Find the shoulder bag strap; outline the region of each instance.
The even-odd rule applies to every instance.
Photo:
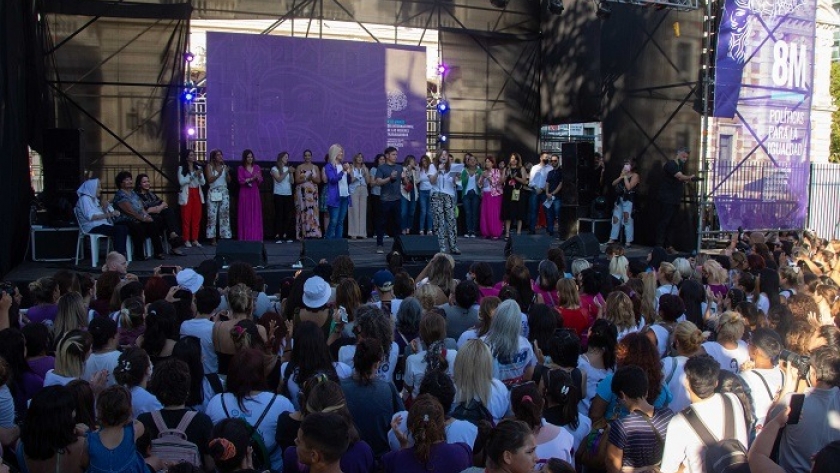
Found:
[[[646,421],[653,431],[656,437],[657,441],[660,445],[664,445],[664,440],[658,430],[654,425],[648,415],[640,410],[633,411],[638,414]]]
[[[158,430],[159,434],[164,431],[169,429],[162,417],[159,410],[155,410],[150,412],[153,421]]]
[[[677,366],[677,361],[676,357],[671,357],[672,362],[671,364],[672,368],[670,373],[666,379],[665,382],[666,385],[670,384],[670,382],[672,379],[675,373]]]
[[[717,442],[716,438],[711,433],[701,420],[699,418],[693,408],[690,407],[682,414],[686,420],[704,444],[707,447]]]
[[[772,402],[775,398],[775,397],[769,385],[764,376],[757,371],[753,371],[755,375],[757,375],[765,386],[768,396],[771,400]]]
[[[724,399],[724,439],[735,439],[735,418],[734,407],[730,398],[725,394],[721,394]]]
[[[197,414],[197,412],[190,410],[185,413],[182,417],[176,429],[182,433],[186,436],[186,431],[188,427]]]
[[[230,418],[230,414],[226,406],[225,401],[225,397],[224,393],[222,393],[221,398],[221,402],[224,413],[226,418]]]
[[[276,393],[270,401],[253,427],[255,431],[256,430],[257,430],[259,426],[268,413],[270,409],[275,401],[277,397]]]

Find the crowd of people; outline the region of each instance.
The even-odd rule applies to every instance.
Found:
[[[229,169],[220,150],[210,150],[206,164],[196,161],[194,152],[186,151],[178,169],[180,225],[175,211],[151,191],[148,175],[122,172],[115,177],[116,192],[112,200],[103,199],[98,179],[90,179],[79,186],[76,216],[85,233],[105,234],[113,238],[115,250],[127,256],[127,237],[132,241],[135,260],[146,259],[142,246],[149,237],[153,244],[153,257],[165,259],[163,241],[168,240],[170,254],[181,255],[183,247],[201,247],[200,238],[215,246],[217,239],[264,240],[263,207],[259,189],[265,178],[272,183],[274,242],[285,243],[314,238],[339,238],[362,239],[375,235],[378,252],[384,253],[383,240],[386,235],[410,234],[436,235],[442,253],[460,254],[457,237],[498,239],[509,236],[514,223],[518,235],[525,224],[532,235],[540,225],[551,235],[560,219],[562,178],[559,156],[543,153],[536,164],[524,163],[519,153],[513,153],[507,161],[488,156],[482,159],[469,153],[457,159],[444,149],[432,157],[407,155],[399,163],[398,150],[392,146],[377,155],[370,167],[360,152],[347,161],[342,145],[330,146],[323,167],[315,164],[310,149],[303,152],[303,162],[296,167],[290,164],[289,152],[281,152],[266,176],[255,162],[254,152],[245,149],[235,173]],[[231,229],[231,183],[235,179],[237,192],[236,233]],[[456,214],[459,208],[465,217],[460,228]],[[638,182],[637,174],[636,179],[626,183],[629,193]],[[628,224],[627,241],[632,243],[632,223]],[[207,223],[204,233],[199,227],[203,217]]]
[[[627,261],[622,244],[607,245],[605,260],[567,262],[561,249],[551,249],[533,275],[518,255],[510,255],[500,276],[484,262],[473,263],[465,280],[455,279],[452,256],[438,253],[418,275],[408,274],[396,252],[372,278],[356,278],[353,260],[345,255],[283,280],[272,295],[248,263],[232,263],[222,284],[214,260],[170,274],[156,274],[141,283],[118,252],[110,254],[101,275],[64,271],[33,281],[25,291],[33,303],[21,310],[22,292],[3,284],[0,300],[0,438],[5,462],[24,472],[250,472],[255,471],[438,472],[640,472],[782,471],[796,473],[833,471],[840,457],[840,278],[839,241],[825,241],[811,233],[736,234],[724,254],[671,259],[663,247],[654,248],[645,261]]]

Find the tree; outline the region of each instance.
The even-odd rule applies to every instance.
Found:
[[[830,91],[834,104],[839,108],[832,113],[832,121],[830,145],[830,162],[840,163],[840,62],[832,62],[831,67]]]

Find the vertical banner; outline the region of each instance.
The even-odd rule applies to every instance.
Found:
[[[817,0],[723,0],[715,61],[714,107],[710,135],[714,174],[711,194],[720,220],[721,229],[731,231],[741,227],[748,229],[787,229],[804,227],[807,214],[810,165],[810,116],[814,63]]]
[[[258,160],[274,160],[280,151],[289,151],[292,161],[301,161],[304,150],[312,150],[315,163],[321,163],[330,145],[336,143],[344,146],[347,161],[360,151],[368,163],[388,146],[400,147],[400,157],[411,154],[419,157],[426,152],[426,56],[425,47],[249,34],[207,33],[207,139],[208,149],[220,148],[229,159],[239,159],[244,149],[252,149]]]

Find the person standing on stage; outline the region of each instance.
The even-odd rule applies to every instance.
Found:
[[[261,169],[255,162],[254,153],[249,149],[245,149],[242,155],[242,164],[237,171],[240,188],[237,219],[238,223],[238,237],[240,241],[263,241],[262,209],[259,187],[263,180]]]
[[[414,221],[418,198],[418,188],[416,158],[412,155],[408,155],[403,162],[403,171],[401,177],[402,184],[401,191],[401,228],[402,234],[406,235],[410,234]]]
[[[521,156],[517,153],[513,153],[510,157],[508,164],[503,173],[504,182],[502,208],[501,216],[505,223],[505,234],[506,238],[510,237],[510,229],[512,220],[517,221],[517,235],[521,234],[522,223],[527,211],[527,196],[522,195],[523,189],[527,187],[528,183],[528,176],[522,164]]]
[[[433,232],[433,220],[431,210],[431,196],[432,186],[429,179],[429,175],[435,173],[436,169],[428,155],[424,155],[420,158],[418,173],[419,203],[420,212],[419,223],[419,234],[424,236],[427,232],[431,235]]]
[[[441,253],[462,254],[456,245],[457,223],[455,216],[456,196],[456,184],[460,179],[460,173],[450,172],[451,164],[451,158],[446,150],[441,150],[437,159],[437,173],[430,176],[430,181],[433,187],[431,197],[431,204],[435,229]]]
[[[329,215],[329,223],[325,238],[330,239],[343,238],[344,228],[344,221],[346,217],[350,198],[349,186],[350,164],[344,162],[344,150],[341,145],[333,144],[329,149],[327,162],[324,168],[324,173],[326,177],[326,203]]]
[[[529,200],[529,233],[533,235],[536,234],[536,229],[540,206],[546,201],[545,187],[546,179],[549,172],[553,169],[549,163],[549,154],[544,152],[540,155],[539,162],[531,168],[529,176],[529,186],[531,189]]]
[[[215,247],[218,227],[218,236],[223,239],[228,239],[232,238],[230,223],[230,199],[227,185],[231,180],[229,168],[225,163],[222,151],[217,148],[209,152],[209,162],[205,169],[205,178],[209,186],[207,194],[207,222],[206,235],[211,246]]]
[[[200,188],[205,185],[205,176],[196,164],[195,154],[193,150],[188,150],[184,152],[182,161],[179,167],[178,180],[180,186],[179,203],[181,207],[182,233],[186,247],[202,247],[198,240],[200,223],[204,198]]]
[[[498,239],[502,234],[503,228],[502,223],[500,218],[502,205],[503,185],[504,183],[501,171],[495,167],[495,158],[489,155],[485,158],[484,165],[484,170],[478,179],[478,184],[482,191],[480,218],[480,230],[483,237],[486,238]]]
[[[479,229],[479,217],[481,197],[481,187],[479,183],[482,173],[482,169],[478,164],[476,157],[469,153],[465,154],[465,166],[460,177],[460,183],[463,206],[465,214],[466,227],[465,237],[474,239]]]
[[[593,158],[593,166],[592,171],[589,176],[589,190],[592,199],[604,195],[604,178],[605,166],[603,157],[601,153],[594,153]]]
[[[297,238],[301,240],[309,238],[321,238],[322,234],[319,225],[318,185],[320,181],[320,171],[316,165],[312,163],[312,151],[307,149],[304,153],[304,163],[297,167],[296,172],[295,204],[297,219]]]
[[[350,184],[349,188],[351,199],[351,203],[348,210],[348,237],[352,239],[357,238],[362,239],[367,236],[367,216],[368,184],[370,181],[370,175],[368,170],[364,163],[364,157],[361,153],[357,153],[353,158],[350,179]]]
[[[555,154],[550,157],[549,162],[552,168],[546,178],[545,189],[546,199],[550,204],[547,209],[546,215],[547,219],[547,233],[550,237],[554,235],[554,230],[555,220],[559,225],[561,208],[561,195],[563,175],[559,156]]]
[[[635,170],[635,159],[629,158],[624,161],[624,164],[621,174],[616,179],[612,181],[612,185],[615,190],[616,198],[612,219],[612,225],[610,237],[608,244],[614,243],[618,239],[621,226],[624,225],[626,247],[630,247],[634,238],[634,224],[632,216],[633,206],[636,193],[636,188],[639,183],[640,179],[638,174]]]
[[[694,175],[685,174],[686,163],[690,152],[687,147],[682,147],[677,150],[675,159],[667,161],[663,166],[664,176],[659,188],[658,197],[661,205],[660,210],[659,222],[657,226],[656,247],[665,247],[666,242],[672,243],[667,247],[673,249],[672,242],[668,238],[672,221],[674,216],[678,210],[684,193],[684,183],[695,179]]]
[[[288,243],[292,243],[294,236],[294,217],[295,213],[292,192],[292,177],[296,169],[289,165],[289,153],[284,151],[278,154],[276,164],[271,170],[271,175],[273,179],[273,192],[275,212],[274,222],[275,226],[275,237],[276,243],[281,243],[285,240]]]
[[[391,230],[391,235],[397,235],[399,230],[401,188],[401,176],[403,171],[402,166],[397,164],[397,148],[389,147],[384,150],[385,163],[380,163],[373,183],[381,187],[380,203],[379,208],[380,212],[376,219],[377,248],[376,253],[384,254],[384,235],[386,224]]]

